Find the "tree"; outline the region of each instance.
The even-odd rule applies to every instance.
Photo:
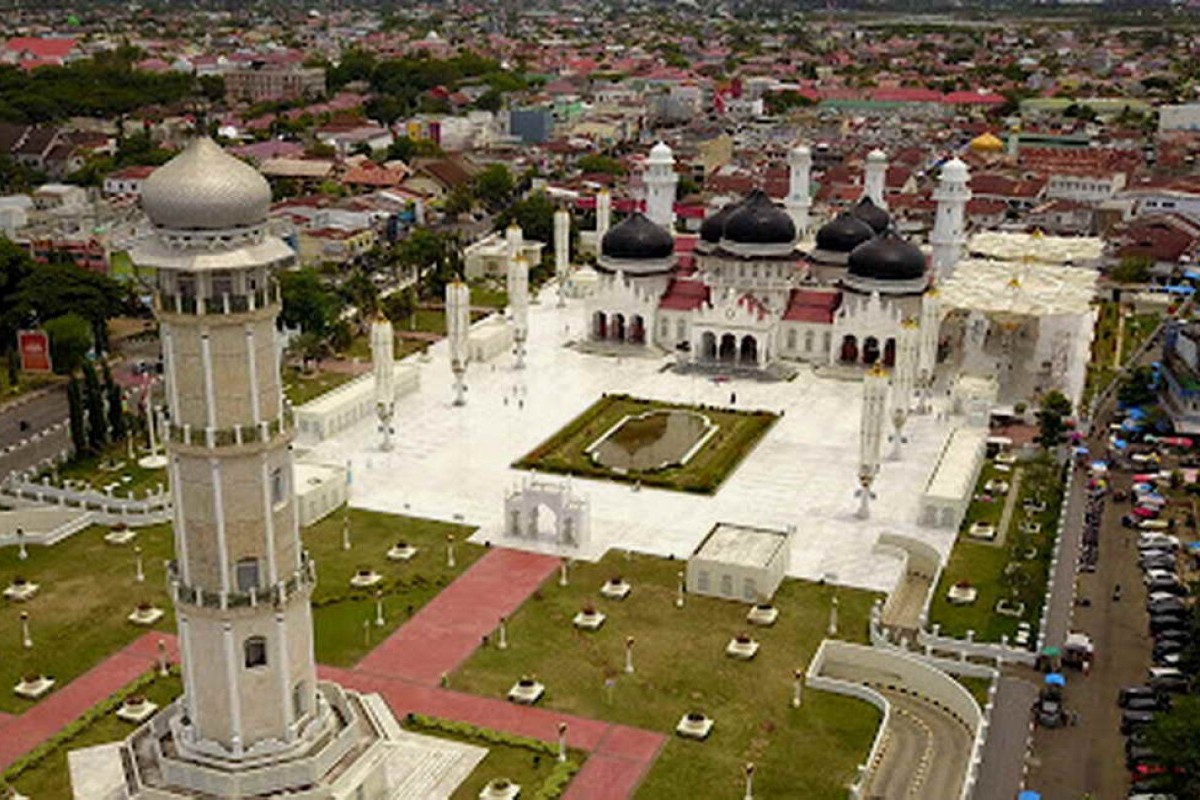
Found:
[[[296,327],[323,337],[327,335],[332,324],[340,312],[342,304],[338,296],[325,285],[315,270],[311,268],[304,268],[294,272],[282,272],[279,276],[282,305],[280,318],[287,326]]]
[[[1154,386],[1154,369],[1149,366],[1138,366],[1121,382],[1118,392],[1118,400],[1122,407],[1134,407],[1154,403],[1157,399],[1157,392]]]
[[[67,314],[75,313],[87,320],[91,327],[93,341],[98,351],[107,350],[107,320],[125,311],[129,305],[129,289],[107,276],[85,270],[71,263],[52,262],[38,267],[23,278],[8,310],[11,316],[4,325],[26,323],[33,318],[47,320]]]
[[[1116,266],[1109,270],[1108,276],[1112,281],[1120,283],[1146,283],[1150,277],[1150,270],[1154,260],[1146,256],[1124,256]]]
[[[1148,730],[1146,742],[1164,768],[1159,780],[1162,784],[1156,788],[1182,799],[1193,800],[1200,797],[1200,749],[1195,744],[1200,736],[1200,697],[1193,695],[1175,695],[1170,711],[1158,715]]]
[[[349,304],[356,307],[360,328],[365,327],[366,321],[370,319],[379,308],[379,289],[364,270],[357,269],[341,287],[341,294]]]
[[[91,450],[97,452],[102,450],[107,441],[107,422],[104,411],[104,401],[99,381],[94,368],[90,362],[85,360],[82,364],[83,384],[83,398],[87,416],[88,445]]]
[[[82,397],[78,381],[73,374],[68,383],[67,393],[69,412],[69,426],[71,439],[74,451],[77,455],[85,453],[87,449],[87,440]]]
[[[471,188],[468,184],[461,184],[452,188],[443,203],[443,211],[448,215],[455,217],[471,210],[474,204],[474,197]]]
[[[600,153],[592,153],[580,157],[576,162],[577,168],[582,172],[588,174],[596,173],[617,176],[621,176],[626,173],[626,169],[620,160],[614,157]]]
[[[108,363],[105,360],[102,364],[102,376],[104,384],[104,390],[107,406],[109,435],[112,441],[118,441],[123,439],[127,432],[121,387],[114,380]]]
[[[391,320],[397,322],[412,315],[416,308],[418,299],[411,286],[393,293],[384,299],[383,308],[385,315]]]
[[[76,314],[71,313],[47,321],[43,328],[50,340],[51,361],[55,371],[61,374],[71,374],[82,365],[93,345],[91,327],[87,320]]]
[[[511,202],[515,187],[513,178],[507,167],[501,164],[493,164],[484,169],[474,180],[474,193],[483,205],[493,212],[498,212]]]
[[[1065,434],[1067,429],[1066,420],[1072,412],[1072,405],[1069,399],[1059,391],[1055,390],[1048,393],[1042,398],[1040,408],[1037,414],[1039,429],[1038,442],[1043,447],[1049,449],[1057,446],[1065,440]]]
[[[33,272],[34,264],[28,252],[5,237],[0,237],[0,350],[7,351],[16,347],[16,332],[25,320],[21,318],[18,308],[17,297],[20,283]]]

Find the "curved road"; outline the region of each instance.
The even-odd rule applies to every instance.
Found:
[[[924,700],[875,687],[892,705],[892,714],[882,758],[866,784],[865,800],[909,800],[913,798],[935,798],[950,800],[958,797],[971,755],[973,737],[964,725],[936,706]]]

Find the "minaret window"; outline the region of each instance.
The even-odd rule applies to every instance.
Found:
[[[236,577],[237,590],[244,593],[260,588],[260,564],[258,558],[242,558],[237,562],[235,571]]]
[[[295,686],[293,690],[293,712],[294,718],[298,719],[306,712],[305,691],[305,681],[300,681]]]
[[[252,636],[247,639],[244,644],[244,661],[246,669],[267,666],[267,649],[265,637],[259,636]]]
[[[286,499],[286,485],[283,468],[277,468],[271,471],[270,482],[272,504],[276,506],[283,504]]]

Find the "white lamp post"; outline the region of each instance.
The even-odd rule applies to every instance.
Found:
[[[22,527],[18,526],[16,530],[16,534],[18,545],[18,558],[23,561],[28,559],[28,554],[25,541],[25,533]]]
[[[628,636],[625,641],[625,673],[630,674],[634,673],[633,654],[633,648],[635,640],[633,636]]]
[[[502,616],[499,620],[498,637],[497,647],[501,650],[505,650],[508,648],[506,618]]]
[[[33,643],[31,638],[28,612],[23,611],[20,613],[22,642],[23,649],[32,649]]]
[[[143,559],[141,548],[139,545],[134,547],[136,569],[135,578],[136,582],[141,583],[145,583],[145,577]]]
[[[567,749],[566,735],[568,726],[566,722],[560,722],[558,726],[558,755],[557,760],[564,763],[567,759],[566,751]]]

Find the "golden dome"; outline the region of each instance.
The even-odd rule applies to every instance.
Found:
[[[969,146],[972,151],[979,152],[1000,152],[1004,150],[1004,143],[997,137],[989,132],[986,132],[970,141]]]

